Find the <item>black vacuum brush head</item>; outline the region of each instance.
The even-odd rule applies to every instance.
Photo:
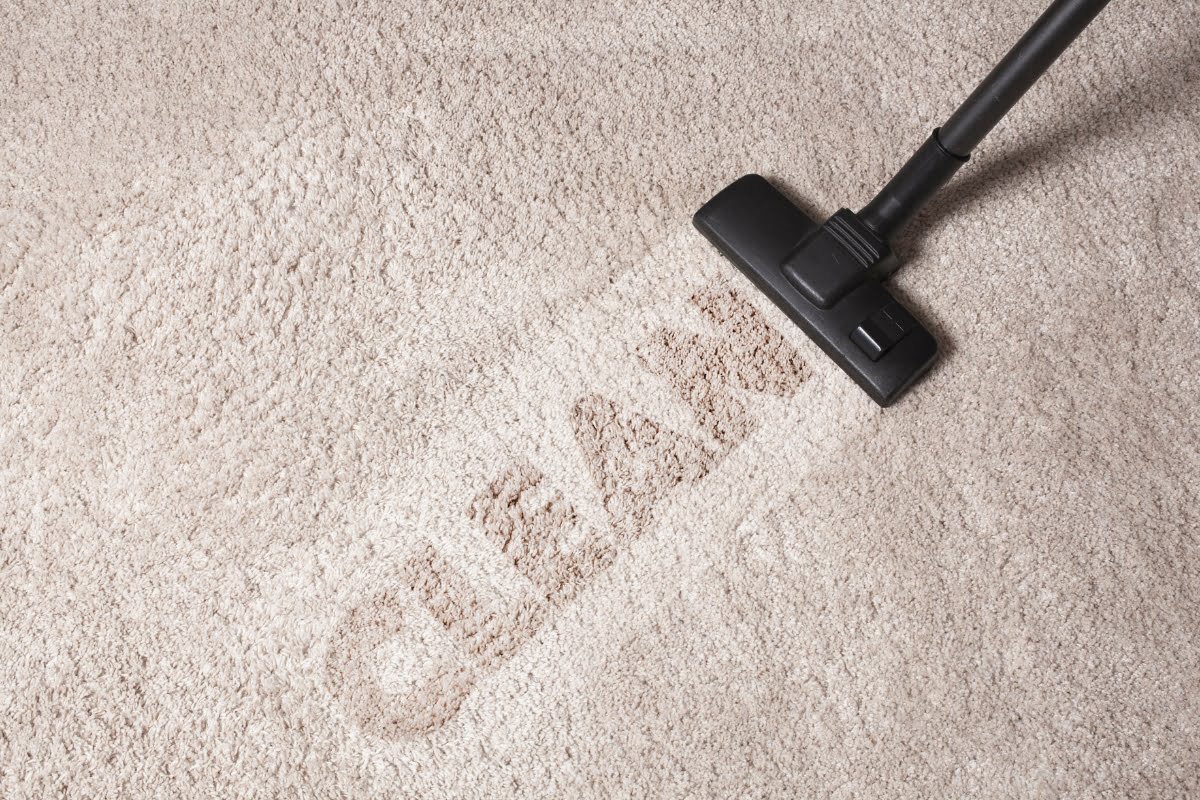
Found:
[[[801,328],[882,407],[892,403],[933,364],[938,348],[931,334],[879,283],[896,265],[887,241],[967,162],[971,151],[1107,4],[1108,0],[1056,0],[941,128],[937,129],[870,203],[857,214],[844,208],[818,225],[759,175],[747,175],[725,188],[694,215],[695,226]]]
[[[887,406],[932,365],[937,353],[936,341],[871,274],[890,262],[890,250],[851,212],[842,209],[822,226],[813,221],[762,177],[748,174],[723,190],[694,215],[694,224],[708,239],[801,328],[880,405]]]

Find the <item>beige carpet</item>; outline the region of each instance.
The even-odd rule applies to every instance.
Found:
[[[801,0],[761,4],[254,2],[18,3],[0,12],[0,797],[706,798],[1179,797],[1200,795],[1200,26],[1194,2],[1116,1],[897,246],[909,262],[894,283],[939,334],[946,357],[910,397],[882,413],[691,230],[689,214],[726,182],[749,170],[772,176],[816,214],[862,205],[1040,11],[1041,2]]]

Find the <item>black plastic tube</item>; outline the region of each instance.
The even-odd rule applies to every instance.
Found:
[[[937,129],[866,207],[858,215],[876,234],[885,239],[904,226],[937,191],[968,161],[968,157],[959,156],[947,150],[940,142],[940,129]]]
[[[940,128],[940,142],[950,153],[967,157],[983,139],[1103,9],[1110,0],[1056,0],[972,93]]]
[[[942,126],[936,131],[868,205],[859,214],[862,220],[884,239],[889,238],[915,215],[967,160],[977,144],[983,139],[1101,11],[1110,0],[1055,0],[1026,33]]]

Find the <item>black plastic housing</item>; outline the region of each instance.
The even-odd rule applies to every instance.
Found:
[[[705,237],[817,343],[879,406],[889,406],[934,363],[938,351],[935,339],[873,276],[873,271],[888,264],[891,250],[852,212],[842,209],[823,225],[814,222],[760,175],[745,175],[716,195],[693,216],[694,225]]]

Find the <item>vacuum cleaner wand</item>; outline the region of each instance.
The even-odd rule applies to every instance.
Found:
[[[879,283],[898,266],[888,242],[968,160],[971,152],[1107,4],[1106,0],[1056,0],[944,124],[934,132],[880,192],[857,214],[844,208],[819,225],[758,174],[744,176],[717,194],[694,215],[694,225],[829,355],[881,406],[888,406],[933,365],[938,349],[932,335]]]

